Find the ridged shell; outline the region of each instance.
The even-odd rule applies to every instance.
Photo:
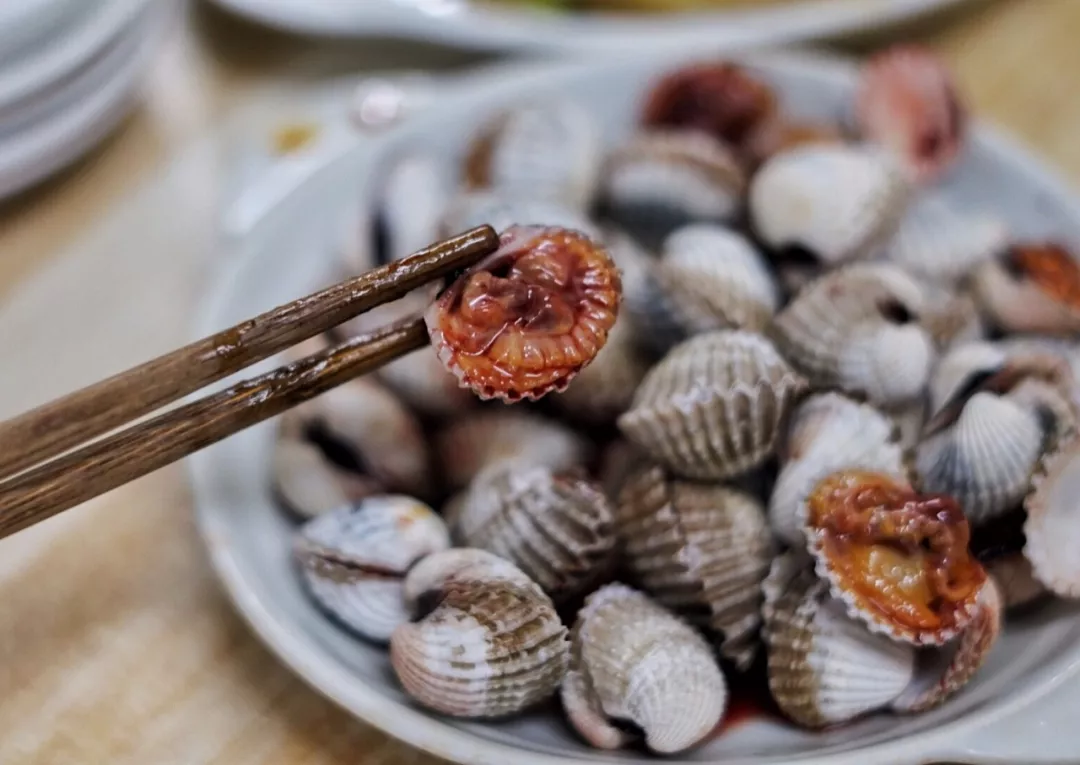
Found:
[[[1008,230],[1001,220],[989,214],[963,213],[941,198],[928,194],[917,196],[912,202],[896,233],[885,247],[884,258],[916,275],[933,281],[942,280],[950,282],[963,278],[981,264],[988,261],[1005,250],[1008,244]]]
[[[744,237],[733,231],[714,224],[691,224],[672,233],[666,241],[663,256],[657,269],[659,300],[652,310],[665,310],[671,315],[667,321],[681,329],[684,337],[715,329],[736,329],[763,330],[777,308],[779,299],[777,285],[763,258]]]
[[[980,375],[996,372],[1004,366],[1008,358],[1006,351],[999,344],[979,341],[960,345],[940,357],[928,386],[930,413],[937,413]]]
[[[915,465],[922,491],[950,494],[959,501],[964,512],[973,525],[979,525],[1017,506],[1028,492],[1031,477],[1042,454],[1045,442],[1045,434],[1038,414],[1007,397],[998,397],[990,393],[976,393],[966,404],[956,423],[949,428],[931,436],[918,446]]]
[[[921,713],[937,707],[963,688],[983,665],[993,649],[1001,630],[1003,604],[1001,596],[993,580],[988,579],[978,594],[975,616],[958,639],[946,646],[933,650],[930,662],[921,661],[912,684],[891,706],[896,712]]]
[[[403,595],[403,580],[411,565],[426,556],[450,548],[450,539],[445,524],[429,507],[411,498],[397,495],[368,497],[353,507],[344,507],[309,521],[300,531],[295,541],[294,550],[303,578],[315,600],[347,626],[371,640],[386,642],[396,628],[409,620]]]
[[[603,492],[589,481],[578,476],[553,473],[550,468],[525,461],[507,460],[488,466],[474,479],[463,503],[452,522],[452,529],[457,540],[466,546],[487,550],[516,564],[558,603],[580,594],[604,573],[614,556],[616,540],[613,509]]]
[[[1046,586],[1035,577],[1032,564],[1022,552],[1016,552],[997,557],[983,564],[996,583],[1005,609],[1009,610],[1022,608],[1048,597],[1050,593]]]
[[[439,595],[450,581],[481,582],[499,580],[505,580],[528,587],[533,588],[538,598],[544,599],[543,592],[524,572],[507,560],[487,551],[468,548],[453,548],[434,553],[422,559],[410,569],[404,580],[403,587],[404,602],[411,613],[417,615],[432,610],[431,603],[437,602]]]
[[[592,446],[581,435],[558,423],[528,412],[517,410],[489,410],[478,412],[451,424],[437,435],[435,448],[447,480],[454,489],[467,486],[484,467],[506,459],[528,458],[533,464],[546,466],[555,471],[568,470],[588,462],[592,453]]]
[[[460,574],[446,580],[438,594],[433,592],[427,604],[431,610],[417,622],[398,626],[390,640],[391,664],[406,693],[424,707],[449,716],[474,719],[501,718],[517,714],[552,697],[564,679],[569,661],[567,630],[560,621],[552,603],[534,585],[506,577],[489,577],[486,570],[478,576]]]
[[[865,138],[876,141],[894,153],[913,177],[925,182],[935,179],[955,163],[965,143],[967,130],[966,112],[946,64],[931,51],[915,45],[895,45],[872,56],[863,67],[856,102],[857,119]]]
[[[642,587],[662,605],[709,629],[720,641],[720,653],[742,669],[748,668],[756,654],[761,598],[760,586],[769,568],[773,550],[771,537],[762,506],[754,496],[726,486],[689,482],[670,478],[659,465],[644,466],[624,485],[616,508],[626,563]]]
[[[388,390],[370,378],[358,378],[331,390],[294,408],[289,416],[297,419],[305,436],[319,444],[330,446],[355,467],[355,471],[370,478],[385,491],[406,493],[420,497],[429,497],[433,487],[430,457],[421,426],[412,413]]]
[[[800,147],[775,155],[758,170],[750,186],[749,209],[755,232],[769,247],[778,250],[796,246],[807,250],[824,263],[832,265],[867,256],[896,229],[910,191],[894,163],[883,153],[866,147],[822,144]]]
[[[275,443],[272,464],[272,484],[275,497],[289,510],[305,520],[350,504],[368,495],[380,493],[378,482],[334,464],[317,445],[284,427],[279,430]]]
[[[617,439],[610,442],[604,449],[601,455],[598,473],[599,479],[606,496],[614,503],[618,501],[621,490],[627,481],[641,469],[649,460],[640,454],[639,450],[628,442],[622,439]]]
[[[619,428],[630,441],[677,474],[690,478],[720,480],[736,476],[762,463],[774,451],[781,424],[806,382],[788,366],[769,341],[759,335],[741,331],[719,331],[695,336],[676,347],[650,371],[635,394],[633,407],[618,419]]]
[[[1024,526],[1026,541],[1024,555],[1030,562],[1036,578],[1059,596],[1073,599],[1080,598],[1080,504],[1080,441],[1074,440],[1055,453],[1047,456],[1033,482],[1033,490],[1024,504],[1028,516]]]
[[[561,409],[581,420],[592,422],[610,422],[629,407],[633,399],[634,392],[648,371],[650,364],[637,345],[635,328],[630,321],[620,318],[609,333],[607,342],[590,365],[583,369],[565,391],[554,395],[553,402]]]
[[[786,446],[782,453],[786,455],[770,496],[768,507],[768,519],[773,532],[786,544],[795,548],[805,547],[806,542],[800,517],[800,508],[818,482],[831,473],[844,468],[855,468],[904,476],[903,453],[896,441],[896,428],[894,422],[871,406],[857,403],[835,392],[813,396],[805,400],[793,414]]]
[[[723,220],[731,218],[738,209],[746,182],[744,174],[733,154],[721,143],[706,134],[692,131],[652,131],[640,134],[611,154],[605,167],[604,194],[610,206],[624,210],[664,211],[695,220]]]
[[[884,264],[857,264],[828,274],[806,287],[774,320],[770,333],[779,351],[818,388],[838,387],[847,392],[866,396],[873,402],[888,405],[904,403],[921,394],[936,355],[930,335],[916,321],[924,309],[923,293],[918,283],[900,270]]]
[[[379,204],[379,223],[382,229],[386,250],[383,258],[388,261],[397,261],[426,247],[439,239],[439,226],[442,215],[452,195],[452,184],[444,165],[432,156],[422,153],[410,153],[400,158],[386,173]]]
[[[913,647],[894,642],[882,635],[871,633],[866,626],[847,615],[843,604],[829,596],[827,585],[816,578],[811,568],[791,569],[794,559],[789,555],[778,558],[770,575],[770,600],[764,610],[763,636],[767,647],[769,687],[773,697],[784,714],[800,725],[810,728],[822,728],[846,722],[886,707],[904,692],[914,676],[916,652]]]
[[[583,213],[554,200],[539,199],[523,195],[509,195],[505,192],[481,190],[463,192],[454,197],[442,213],[439,225],[439,234],[445,237],[466,231],[481,225],[491,225],[499,234],[514,225],[532,225],[555,226],[581,231],[594,238],[599,238],[599,231],[596,225]]]
[[[591,113],[573,101],[548,101],[534,105],[520,106],[507,111],[488,124],[472,143],[466,160],[465,175],[466,186],[472,188],[491,188],[498,191],[537,199],[556,200],[576,208],[585,208],[590,204],[597,186],[602,160],[601,129]]]
[[[719,723],[727,704],[727,685],[708,645],[690,626],[629,587],[613,583],[590,595],[574,626],[571,668],[562,692],[563,705],[574,728],[594,746],[611,750],[627,743],[628,736],[615,726],[614,721],[630,721],[644,732],[646,745],[656,753],[669,754],[684,751],[702,742]]]
[[[1053,244],[1045,245],[1015,245],[1009,254],[986,263],[976,270],[973,282],[974,291],[980,305],[998,327],[1005,332],[1050,334],[1075,336],[1080,330],[1080,307],[1075,294],[1080,275],[1072,253]],[[1071,300],[1062,300],[1051,294],[1015,266],[1013,253],[1025,251],[1054,255],[1067,267],[1056,267],[1047,278],[1071,291]]]

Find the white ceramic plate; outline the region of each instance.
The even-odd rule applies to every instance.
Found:
[[[650,48],[700,46],[714,50],[765,46],[842,34],[888,25],[954,6],[966,0],[790,0],[767,3],[764,7],[662,14],[609,14],[598,16],[571,13],[557,14],[526,8],[504,7],[464,0],[214,0],[219,4],[239,14],[291,31],[332,36],[391,35],[483,49],[518,49],[634,51],[647,44]]]
[[[271,500],[269,466],[275,424],[267,423],[228,439],[190,459],[199,522],[216,569],[234,603],[269,647],[313,686],[362,719],[411,744],[451,760],[474,765],[581,765],[598,762],[656,762],[637,752],[601,753],[585,747],[554,710],[543,710],[506,723],[484,724],[446,719],[417,708],[404,697],[393,677],[385,650],[361,642],[323,616],[303,591],[289,556],[293,526]],[[331,282],[336,269],[330,242],[339,219],[370,196],[388,161],[400,151],[420,146],[454,162],[479,122],[526,94],[535,99],[556,94],[587,104],[602,118],[608,139],[617,140],[631,130],[643,92],[657,74],[683,61],[657,57],[622,62],[553,64],[539,69],[518,68],[488,73],[433,110],[415,115],[390,134],[347,151],[335,146],[320,165],[249,227],[220,278],[214,283],[196,328],[200,338]],[[1012,716],[1080,671],[1080,606],[1059,603],[1025,620],[1011,620],[989,661],[964,692],[936,711],[911,718],[878,716],[835,731],[813,735],[766,719],[744,723],[697,751],[664,762],[677,763],[864,765],[910,765],[936,760],[986,763],[1075,761],[1075,756],[1053,760],[1052,753],[1080,751],[1077,733],[1069,724],[1031,736],[1030,721],[1011,724]],[[1006,140],[980,126],[966,158],[948,180],[947,194],[999,213],[1019,237],[1057,236],[1080,247],[1080,205],[1054,175]],[[811,119],[834,120],[846,114],[854,72],[846,65],[811,57],[787,55],[747,60],[780,89],[788,111]],[[259,366],[265,370],[281,361],[277,358]],[[1065,704],[1080,705],[1075,693]]]
[[[145,5],[114,42],[89,61],[79,74],[13,111],[0,110],[0,198],[12,195],[37,183],[78,159],[114,130],[135,104],[135,99],[145,65],[160,43],[165,26],[175,5],[161,0],[154,0],[153,6]]]

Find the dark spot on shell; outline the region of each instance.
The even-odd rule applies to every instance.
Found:
[[[915,318],[914,314],[899,300],[891,299],[879,302],[878,308],[883,318],[891,323],[898,325],[903,325],[911,323]]]

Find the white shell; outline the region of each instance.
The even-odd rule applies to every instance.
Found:
[[[1008,244],[1008,230],[1002,221],[992,215],[960,212],[938,195],[925,194],[915,197],[895,235],[885,247],[884,258],[916,275],[935,281],[951,282],[963,278],[977,267],[1005,250]]]
[[[1046,458],[1039,473],[1033,481],[1034,489],[1024,504],[1028,515],[1024,528],[1026,540],[1024,554],[1030,562],[1036,578],[1057,595],[1075,599],[1080,598],[1080,499],[1080,441],[1074,440]]]
[[[275,443],[272,461],[273,489],[276,497],[290,511],[303,518],[311,518],[342,507],[378,491],[378,483],[333,464],[317,445],[281,428]]]
[[[619,428],[631,442],[679,475],[690,478],[719,480],[739,475],[762,463],[774,451],[781,424],[797,396],[804,390],[805,382],[780,356],[770,342],[759,335],[741,331],[717,331],[695,336],[673,349],[659,364],[652,368],[636,392],[633,407],[618,419]]]
[[[895,423],[869,405],[859,404],[835,392],[810,397],[794,412],[786,446],[784,460],[769,500],[768,517],[773,532],[790,547],[800,548],[806,545],[800,509],[815,486],[826,476],[841,469],[860,469],[904,476],[903,453],[896,441]]]
[[[799,147],[774,155],[756,173],[750,187],[749,208],[755,231],[769,247],[779,250],[792,246],[804,248],[826,264],[835,264],[870,255],[875,247],[895,230],[910,190],[894,162],[884,153],[864,146],[819,144]]]
[[[725,146],[706,134],[689,131],[656,131],[639,134],[609,157],[604,184],[605,194],[610,205],[617,208],[671,210],[697,220],[724,220],[732,217],[738,209],[745,185],[745,177],[735,157]]]
[[[767,573],[774,549],[763,509],[756,497],[731,487],[670,479],[657,465],[644,465],[625,483],[617,504],[618,525],[627,566],[641,586],[662,605],[704,627],[720,641],[720,653],[741,669],[749,668],[756,652],[761,598],[760,584]]]
[[[435,448],[447,480],[453,488],[465,487],[484,467],[509,459],[526,459],[533,464],[545,466],[554,471],[564,471],[587,463],[592,453],[592,446],[579,434],[556,422],[522,410],[505,409],[481,411],[454,422],[437,435]]]
[[[455,537],[466,546],[487,550],[514,563],[557,602],[579,595],[605,572],[614,554],[616,541],[613,509],[602,491],[583,478],[555,474],[547,467],[526,461],[503,460],[487,467],[474,479],[462,504],[451,521]]]
[[[466,231],[481,225],[491,225],[499,234],[515,225],[537,225],[561,227],[583,232],[593,238],[600,238],[599,229],[585,214],[556,201],[487,190],[465,191],[454,197],[442,213],[438,230],[442,236],[449,236]]]
[[[574,628],[571,668],[563,688],[563,703],[572,724],[592,745],[610,750],[626,743],[627,737],[610,721],[621,720],[631,721],[644,731],[646,745],[656,753],[669,754],[683,751],[701,742],[719,724],[727,703],[726,683],[708,645],[691,627],[628,586],[613,583],[592,594],[580,612]]]
[[[903,693],[914,677],[916,652],[913,647],[895,642],[882,635],[871,633],[864,624],[848,616],[842,603],[828,596],[828,585],[817,580],[811,569],[803,568],[796,573],[783,571],[785,582],[770,575],[770,599],[765,608],[764,640],[768,648],[768,670],[770,690],[782,711],[797,723],[806,727],[819,728],[846,722],[887,706]],[[791,567],[792,559],[783,555],[774,566],[774,570]]]
[[[391,261],[400,260],[436,242],[440,235],[440,221],[452,194],[452,184],[445,166],[433,157],[422,153],[412,153],[403,157],[387,172],[380,202],[380,222],[386,237],[387,259]]]
[[[427,555],[449,548],[450,540],[445,524],[428,506],[406,496],[384,495],[365,499],[354,507],[344,507],[311,520],[300,531],[294,545],[301,572],[311,594],[323,607],[356,632],[374,641],[387,641],[394,630],[409,619],[403,596],[403,579],[410,566]]]
[[[941,357],[929,382],[928,390],[930,413],[937,413],[948,403],[979,373],[989,373],[998,370],[1006,363],[1008,356],[1002,347],[993,343],[980,341],[959,345]]]
[[[1037,413],[1007,398],[980,391],[965,404],[957,422],[945,430],[931,436],[918,446],[915,465],[923,492],[950,494],[956,498],[971,523],[979,525],[1019,505],[1029,490],[1030,480],[1044,448],[1045,434]]]
[[[827,274],[803,289],[774,320],[771,332],[779,351],[818,388],[838,387],[845,391],[866,396],[873,402],[888,405],[905,403],[920,394],[929,376],[935,357],[934,345],[927,331],[915,321],[925,309],[923,290],[915,280],[898,268],[885,264],[856,264]]]
[[[467,171],[470,185],[491,188],[500,192],[538,199],[556,200],[582,210],[590,204],[597,186],[602,158],[600,127],[590,112],[573,102],[544,100],[541,104],[516,107],[497,118],[474,144]],[[484,165],[479,174],[475,163]]]

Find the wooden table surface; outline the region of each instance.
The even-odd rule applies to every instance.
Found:
[[[249,634],[220,593],[195,534],[183,473],[171,468],[77,510],[30,540],[7,540],[0,549],[0,763],[174,765],[281,763],[287,765],[436,763],[351,719],[294,678]],[[48,263],[52,257],[152,173],[173,151],[211,130],[240,95],[278,76],[312,45],[251,26],[202,7],[183,17],[149,74],[145,104],[106,145],[65,175],[0,207],[0,302]],[[1075,97],[1075,72],[1080,71],[1080,0],[992,0],[905,33],[932,45],[947,58],[979,115],[1004,127],[1080,181],[1080,100]],[[341,71],[467,64],[467,54],[396,43],[337,46],[330,57]]]

